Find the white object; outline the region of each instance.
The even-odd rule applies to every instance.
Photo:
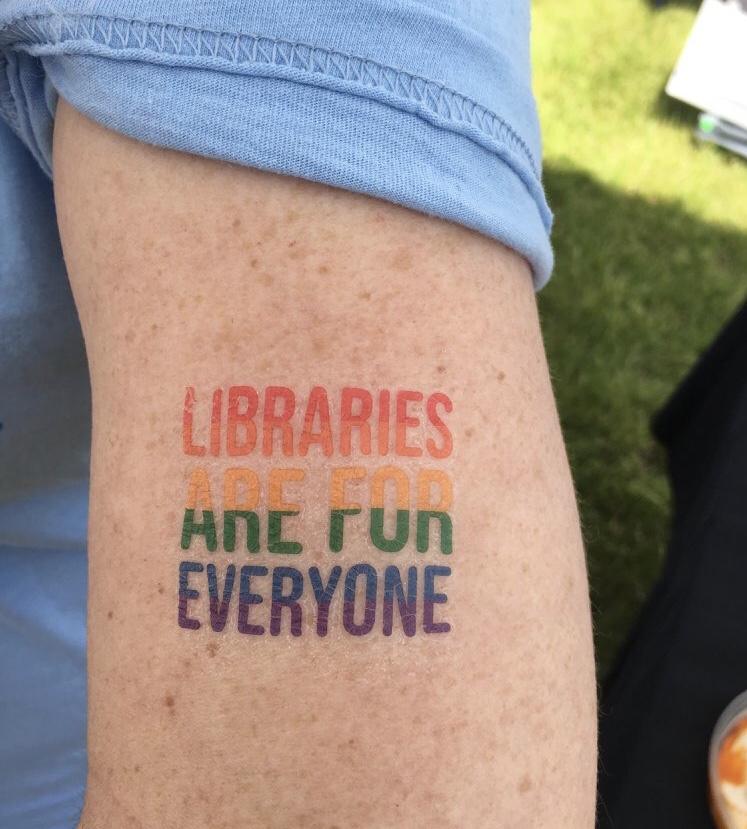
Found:
[[[747,130],[747,0],[704,0],[684,48],[666,87],[667,94],[737,125]]]

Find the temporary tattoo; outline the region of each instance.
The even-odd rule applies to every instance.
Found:
[[[373,390],[347,387],[334,396],[318,385],[300,395],[285,386],[233,386],[206,391],[186,390],[182,424],[183,453],[191,460],[186,482],[180,544],[186,558],[178,566],[178,625],[188,631],[208,627],[215,632],[233,629],[250,636],[326,636],[333,628],[359,638],[379,631],[385,635],[448,634],[447,589],[453,551],[452,480],[441,463],[452,454],[453,444],[448,418],[454,405],[444,393],[413,390]],[[329,494],[322,545],[309,543],[302,536],[301,514],[305,514],[306,492],[313,491],[315,500],[322,489]],[[370,553],[359,562],[362,537],[368,537]],[[352,560],[344,554],[356,544],[359,550]]]

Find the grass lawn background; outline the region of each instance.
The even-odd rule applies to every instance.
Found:
[[[667,100],[662,91],[694,20],[698,3],[675,2],[658,9],[639,0],[617,0],[599,5],[585,0],[533,0],[533,67],[544,140],[545,184],[555,217],[553,236],[557,263],[552,282],[539,297],[549,359],[578,493],[589,560],[600,676],[604,676],[656,577],[667,546],[670,503],[664,456],[650,435],[649,420],[747,294],[747,162],[692,139],[696,111]]]

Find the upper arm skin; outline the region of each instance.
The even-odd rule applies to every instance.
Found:
[[[530,274],[523,260],[494,241],[458,226],[346,191],[148,147],[104,130],[60,102],[55,131],[55,188],[64,252],[84,331],[92,376],[94,422],[90,530],[89,663],[89,778],[82,827],[459,827],[592,827],[595,790],[595,691],[586,576],[575,503],[542,346]],[[228,456],[225,441],[227,396],[232,385],[258,390],[258,430],[267,386],[293,389],[301,413],[314,386],[325,388],[331,406],[332,455],[325,454],[324,436],[301,453],[297,414],[287,457],[277,444],[271,457],[260,451]],[[365,454],[355,430],[351,455],[340,453],[340,394],[345,387],[392,392],[388,453]],[[370,477],[384,465],[401,468],[409,485],[409,541],[400,552],[380,550],[370,534]],[[425,469],[444,473],[454,486],[448,509],[453,528],[453,552],[415,550],[417,476]],[[249,468],[259,479],[259,552],[247,552],[241,521],[234,553],[223,550],[224,472],[233,467]],[[379,576],[371,633],[355,636],[344,626],[341,600],[347,571],[356,563],[369,563]],[[282,518],[282,536],[304,542],[301,554],[268,551],[267,509],[270,469],[301,468],[304,479],[284,485],[285,501],[299,501],[300,515]],[[383,635],[382,583],[388,566],[418,569],[414,636],[405,636],[397,605],[392,636]],[[205,536],[187,534],[188,550],[181,543],[189,478],[202,468],[212,490],[219,549],[209,552]],[[269,635],[271,580],[276,567],[294,568],[303,575],[302,636],[290,635],[293,610],[280,606],[280,635]],[[347,486],[347,499],[361,502],[363,513],[345,516],[343,550],[329,551],[331,469],[362,466],[364,478]],[[343,570],[329,614],[329,635],[320,637],[309,569],[316,566],[325,577],[338,564]],[[238,632],[237,611],[241,567],[268,567],[248,588],[263,600],[248,606],[249,622],[266,627],[263,635]],[[229,563],[236,567],[225,627],[210,624],[207,565],[215,563],[220,599]],[[408,426],[396,452],[396,390],[415,390],[425,397],[402,405],[420,424]],[[436,623],[449,621],[448,633],[428,626],[425,567],[442,567],[430,588],[449,597],[429,608]],[[200,629],[179,626],[179,570],[182,560],[199,565],[186,573],[183,620],[198,619]],[[184,435],[182,413],[187,388],[195,389],[192,435]],[[216,388],[224,393],[212,447],[209,408]],[[425,409],[434,392],[448,396],[452,412],[437,397],[441,428]],[[365,626],[365,606],[359,601],[354,622]]]

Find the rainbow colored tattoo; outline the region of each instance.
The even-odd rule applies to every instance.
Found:
[[[314,386],[300,402],[293,389],[281,386],[217,388],[203,397],[191,387],[186,390],[182,424],[183,452],[190,460],[180,542],[188,557],[178,567],[178,624],[187,631],[208,627],[216,633],[230,628],[251,636],[308,635],[325,636],[335,627],[357,638],[379,631],[385,635],[447,634],[452,628],[445,617],[446,586],[453,550],[452,481],[443,464],[453,450],[452,434],[446,422],[453,403],[445,393],[344,388],[333,398],[322,386]],[[299,536],[298,519],[305,507],[304,491],[312,487],[317,496],[321,485],[329,492],[324,544],[311,545]],[[346,564],[345,550],[367,537],[370,560]],[[296,459],[268,469],[266,458]],[[384,461],[402,458],[401,466]],[[216,459],[230,459],[223,467]]]

